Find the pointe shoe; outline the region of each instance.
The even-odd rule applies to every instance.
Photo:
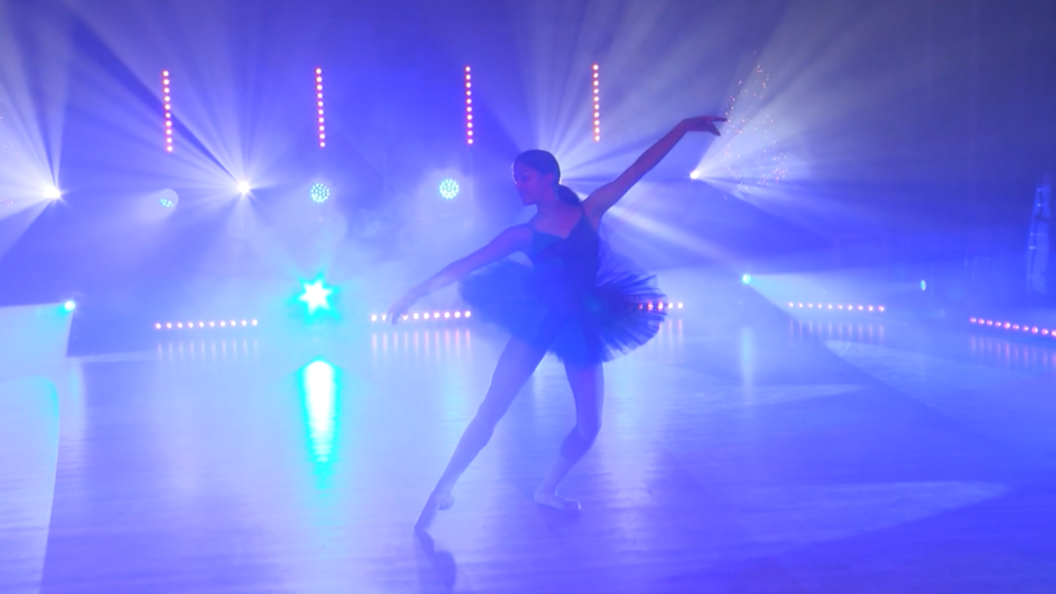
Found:
[[[454,503],[454,498],[449,494],[439,498],[436,493],[432,493],[427,500],[415,524],[414,528],[416,532],[425,532],[430,528],[438,511],[450,509]]]
[[[534,496],[534,500],[536,504],[551,508],[561,512],[570,513],[578,512],[582,509],[579,502],[575,500],[566,498],[556,495],[556,493],[548,493],[537,491]]]

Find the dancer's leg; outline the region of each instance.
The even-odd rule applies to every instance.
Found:
[[[578,501],[564,498],[557,495],[556,490],[558,484],[591,447],[600,429],[604,389],[604,380],[602,364],[577,365],[566,363],[566,372],[576,405],[576,425],[563,441],[560,451],[553,465],[535,494],[535,501],[540,504],[550,506],[563,511],[574,511],[580,508]]]
[[[514,398],[533,373],[545,354],[547,350],[517,339],[511,339],[500,356],[487,393],[476,414],[463,433],[448,464],[428,500],[416,524],[416,529],[421,530],[427,529],[435,516],[436,511],[450,507],[452,503],[451,488],[484,446],[488,443],[496,425],[508,409]]]

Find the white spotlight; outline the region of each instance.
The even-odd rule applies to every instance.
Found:
[[[244,196],[249,194],[251,190],[251,187],[248,181],[240,181],[237,187],[240,194]]]
[[[44,198],[51,200],[56,200],[61,198],[62,194],[61,190],[54,186],[49,186],[44,189],[43,194]]]
[[[697,170],[692,170],[694,171],[690,172],[689,177],[694,180],[696,180],[700,178],[700,172]]]

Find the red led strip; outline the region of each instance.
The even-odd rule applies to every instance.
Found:
[[[466,108],[466,139],[467,145],[473,145],[474,141],[472,94],[472,87],[471,70],[470,66],[465,66],[465,86]]]
[[[318,66],[315,70],[315,79],[316,101],[318,129],[319,144],[320,148],[325,148],[326,144],[325,121],[324,114],[323,91],[323,87],[322,70]]]
[[[174,151],[173,142],[173,125],[171,109],[170,80],[170,74],[168,70],[162,70],[163,98],[165,121],[166,151],[170,153]]]

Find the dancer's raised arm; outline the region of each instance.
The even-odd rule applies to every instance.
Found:
[[[598,221],[602,215],[617,202],[647,173],[660,162],[681,139],[687,132],[705,132],[717,135],[721,135],[714,123],[726,121],[725,118],[714,116],[699,116],[682,120],[669,132],[648,149],[617,178],[593,191],[584,202],[584,210],[593,221]]]
[[[413,288],[388,309],[387,316],[394,325],[414,302],[430,293],[457,281],[477,269],[519,251],[527,249],[531,241],[531,230],[526,226],[520,225],[506,229],[485,246],[463,258],[452,263],[419,285]]]

